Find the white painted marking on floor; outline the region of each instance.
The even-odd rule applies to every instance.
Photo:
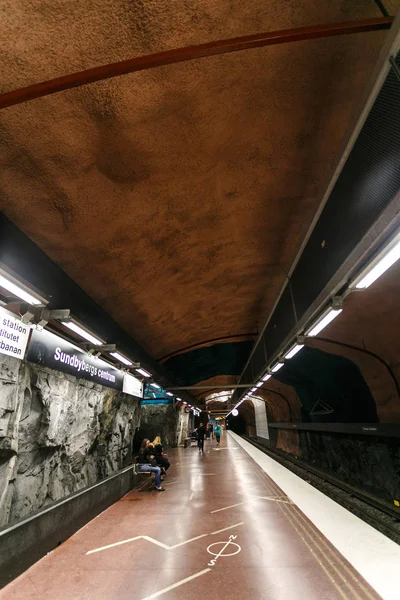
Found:
[[[243,493],[245,492],[238,492],[238,495],[244,495],[248,497],[249,501],[252,499],[260,499],[272,501],[280,503],[290,504],[292,505],[294,504],[288,497],[284,496],[253,496],[248,496],[250,495]]]
[[[232,439],[241,446],[244,450],[276,483],[321,532],[329,541],[360,574],[384,600],[398,600],[400,585],[400,546],[376,530],[372,527],[268,456],[232,432],[228,432]]]
[[[210,566],[214,566],[217,561],[219,557],[227,557],[234,556],[241,551],[241,546],[237,544],[232,541],[238,537],[234,535],[231,535],[227,542],[217,542],[212,544],[207,547],[207,552],[216,557],[207,564]],[[226,554],[223,552],[230,546],[237,547],[234,551]],[[216,549],[220,547],[222,543],[224,545],[218,552],[214,552],[211,548],[215,547]]]
[[[190,502],[193,498],[195,493],[193,490],[189,498],[189,500]]]
[[[172,546],[167,549],[171,550],[184,545],[191,542],[204,537],[208,536],[210,534],[205,533],[198,536],[185,541],[178,544]]]
[[[142,599],[143,600],[152,600],[162,595],[163,594],[189,582],[196,578],[197,578],[211,571],[212,569],[208,568],[182,580],[163,589]]]
[[[241,502],[236,504],[227,506],[213,511],[211,511],[211,514],[227,510],[231,508],[233,508],[247,503],[245,502]]]
[[[143,536],[136,536],[138,537],[131,538],[111,544],[95,549],[86,552],[86,555],[89,555],[95,553],[115,547],[121,545],[132,542],[139,539],[142,539]]]
[[[170,550],[171,548],[171,547],[155,539],[145,535],[140,537],[150,542],[163,548],[163,549]]]
[[[243,524],[243,522],[228,527],[223,529],[216,532],[209,533],[205,533],[200,535],[171,546],[165,544],[149,536],[144,535],[131,538],[117,542],[95,549],[86,552],[86,556],[87,555],[93,554],[101,551],[106,550],[122,545],[138,540],[143,539],[154,544],[159,546],[168,551],[187,544],[207,536],[216,534],[238,526]]]
[[[224,532],[233,528],[240,526],[244,524],[244,522],[241,522],[234,525],[232,525],[217,531],[211,533],[210,535],[216,535],[220,533]]]

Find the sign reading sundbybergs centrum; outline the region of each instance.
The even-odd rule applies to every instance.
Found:
[[[14,357],[22,360],[24,357],[31,327],[29,325],[22,323],[22,321],[12,313],[0,307],[0,353]]]
[[[81,378],[115,389],[122,390],[123,384],[123,373],[100,359],[93,357],[74,345],[55,335],[45,330],[40,331],[36,329],[33,331],[26,358],[28,361]]]

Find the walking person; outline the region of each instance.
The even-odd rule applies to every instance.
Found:
[[[221,427],[219,424],[217,424],[215,429],[215,433],[217,444],[217,446],[220,446]]]
[[[153,472],[155,475],[155,487],[157,491],[166,491],[161,485],[161,467],[157,466],[155,460],[154,449],[149,439],[145,438],[142,443],[139,451],[138,464],[139,472]]]
[[[212,441],[213,438],[213,433],[214,429],[213,424],[210,420],[209,427],[210,437]]]
[[[204,454],[204,440],[206,432],[205,428],[202,422],[199,426],[197,429],[198,443],[199,452],[203,452]]]

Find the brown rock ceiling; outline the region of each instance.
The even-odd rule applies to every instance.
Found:
[[[385,33],[369,33],[260,49],[142,72],[69,91],[1,111],[0,118],[0,208],[156,358],[208,339],[254,332],[268,314],[326,188],[328,178],[384,40]],[[263,31],[378,16],[379,12],[373,0],[312,2],[308,0],[282,2],[198,1],[172,0],[168,2],[117,0],[3,0],[0,12],[0,43],[3,91],[105,63],[170,48]]]

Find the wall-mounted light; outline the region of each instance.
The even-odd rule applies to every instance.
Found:
[[[109,354],[119,361],[128,366],[130,366],[134,363],[127,358],[118,352],[112,352]]]
[[[304,346],[304,344],[297,344],[297,343],[290,348],[290,349],[284,356],[285,359],[290,359],[296,355]]]
[[[48,304],[48,300],[31,287],[26,284],[13,273],[4,267],[0,267],[0,286],[15,296],[33,306],[45,306]]]
[[[388,243],[350,285],[349,288],[366,289],[394,264],[400,259],[400,232]]]
[[[140,374],[145,377],[150,377],[153,375],[147,371],[146,370],[142,368],[139,368],[135,370]]]
[[[282,362],[278,362],[271,368],[272,373],[275,373],[281,369],[284,365],[284,363]]]
[[[61,320],[61,323],[66,327],[73,331],[84,339],[96,345],[103,345],[105,342],[99,338],[90,330],[72,318],[66,320]]]
[[[329,324],[342,312],[342,307],[340,301],[335,301],[318,319],[314,325],[307,331],[306,330],[306,335],[312,337],[317,335]]]
[[[237,416],[239,413],[239,411],[235,408],[233,409],[231,414],[234,416]]]

